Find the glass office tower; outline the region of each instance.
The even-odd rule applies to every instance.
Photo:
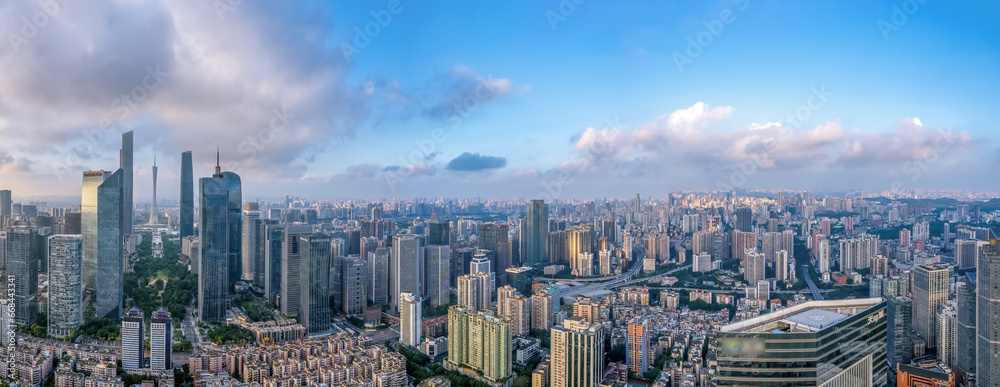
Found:
[[[886,302],[879,298],[809,302],[747,320],[725,326],[719,332],[720,348],[718,354],[717,382],[719,386],[817,386],[840,387],[886,386],[887,382]]]

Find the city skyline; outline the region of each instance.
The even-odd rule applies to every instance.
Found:
[[[74,4],[59,4],[52,20],[29,39],[15,40],[0,56],[13,70],[0,89],[0,134],[9,140],[0,145],[0,178],[17,186],[21,198],[60,192],[84,170],[107,169],[115,164],[118,134],[135,129],[135,197],[149,199],[153,153],[161,154],[160,198],[176,201],[182,151],[193,151],[194,176],[210,176],[213,147],[220,146],[226,168],[242,175],[247,192],[265,198],[292,192],[323,198],[436,196],[448,191],[463,196],[576,197],[615,196],[685,189],[741,188],[910,190],[946,188],[980,190],[992,188],[972,172],[997,161],[988,113],[1000,50],[988,40],[998,31],[985,17],[996,4],[900,3],[850,5],[827,2],[810,5],[739,0],[694,5],[614,6],[554,2],[497,7],[453,2],[432,4],[307,4],[294,8],[248,3],[217,9],[208,4],[178,6],[152,1],[145,7],[111,4],[85,10]],[[15,25],[38,10],[36,3],[8,4],[2,14]],[[93,52],[63,49],[93,39]],[[145,23],[157,27],[143,35],[127,32]],[[117,17],[130,22],[106,27],[99,19]],[[43,118],[51,105],[60,107],[60,118]],[[492,18],[449,17],[487,12]]]

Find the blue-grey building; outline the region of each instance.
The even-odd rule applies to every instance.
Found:
[[[194,197],[193,176],[192,155],[191,151],[182,152],[181,159],[180,208],[179,235],[182,240],[184,237],[194,235]]]
[[[126,233],[123,213],[125,209],[124,202],[124,170],[119,169],[101,183],[97,190],[97,242],[96,305],[95,309],[97,317],[118,319],[122,318],[123,306],[124,246]]]
[[[229,286],[230,241],[229,184],[227,178],[220,171],[218,164],[214,176],[200,179],[200,225],[199,229],[200,249],[200,259],[198,300],[201,320],[208,322],[224,322],[226,318],[226,310]]]

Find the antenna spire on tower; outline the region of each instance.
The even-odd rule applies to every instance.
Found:
[[[215,173],[216,175],[221,174],[220,161],[220,149],[221,149],[218,145],[217,147],[217,164],[215,169]]]

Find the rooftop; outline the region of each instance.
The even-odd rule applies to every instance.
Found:
[[[866,298],[866,299],[815,301],[808,302],[750,319],[727,325],[721,328],[719,332],[776,333],[802,333],[819,332],[848,318],[878,305],[884,301],[880,298]]]

